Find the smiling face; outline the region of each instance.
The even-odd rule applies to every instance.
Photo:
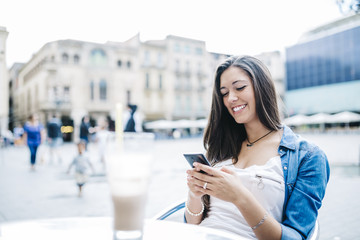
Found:
[[[239,123],[247,124],[254,121],[259,121],[258,116],[256,111],[256,107],[255,96],[253,86],[250,78],[247,73],[238,67],[231,66],[222,73],[220,79],[220,92],[222,96],[224,104],[230,114],[238,124]]]

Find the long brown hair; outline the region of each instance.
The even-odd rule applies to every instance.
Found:
[[[256,108],[256,112],[262,124],[270,130],[278,130],[281,126],[277,101],[277,97],[274,84],[270,73],[266,66],[258,59],[250,56],[234,56],[228,58],[218,66],[216,71],[212,97],[212,104],[208,122],[204,136],[203,143],[207,153],[207,158],[214,164],[217,162],[232,158],[235,164],[238,160],[238,156],[240,152],[242,143],[247,137],[244,125],[237,123],[228,111],[223,102],[223,98],[220,92],[220,79],[223,72],[230,67],[237,67],[243,70],[251,80],[255,96]]]

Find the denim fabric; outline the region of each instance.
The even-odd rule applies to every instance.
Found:
[[[284,125],[284,131],[278,151],[280,156],[284,174],[285,186],[285,197],[283,213],[283,220],[281,224],[282,232],[282,239],[306,239],[308,235],[314,226],[318,215],[318,211],[321,206],[330,174],[330,169],[327,157],[324,152],[315,145],[309,142],[297,135],[293,133],[291,129]]]
[[[30,154],[30,162],[33,166],[36,162],[36,155],[38,147],[38,145],[29,145],[28,148],[29,146]]]

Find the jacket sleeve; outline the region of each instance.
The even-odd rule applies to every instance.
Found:
[[[325,194],[325,190],[329,179],[330,171],[328,160],[324,152],[315,146],[308,150],[308,152],[302,154],[300,153],[298,173],[295,183],[289,182],[289,198],[284,209],[285,213],[283,221],[281,225],[282,229],[282,239],[306,239],[314,226],[318,215],[318,211],[321,206]]]

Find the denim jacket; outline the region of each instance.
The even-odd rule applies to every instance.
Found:
[[[318,215],[318,211],[321,206],[324,196],[330,173],[330,167],[325,153],[315,145],[294,134],[292,130],[287,126],[283,126],[284,129],[278,152],[280,156],[284,175],[285,185],[285,196],[283,212],[283,216],[281,224],[282,232],[282,239],[306,239],[315,224]]]

